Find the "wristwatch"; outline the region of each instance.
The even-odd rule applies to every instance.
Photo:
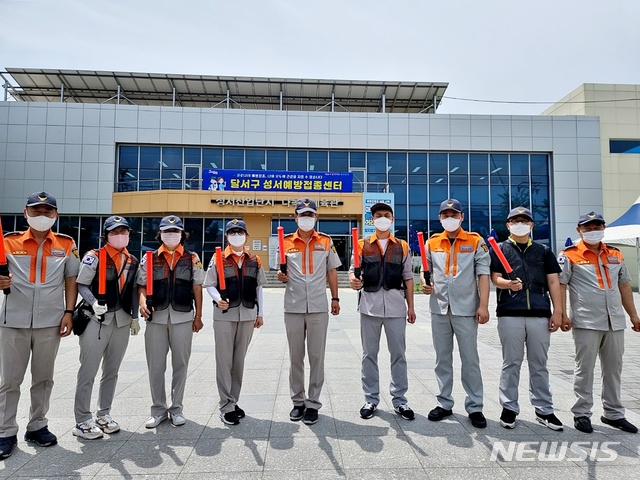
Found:
[[[332,297],[331,300],[332,301],[340,302],[340,299],[337,297]]]

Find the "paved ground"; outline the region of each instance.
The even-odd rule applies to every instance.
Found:
[[[240,426],[228,427],[220,422],[216,408],[215,370],[211,319],[195,338],[185,401],[186,426],[174,428],[167,421],[151,431],[142,426],[148,415],[150,399],[142,335],[132,338],[121,372],[112,414],[123,426],[122,432],[91,442],[73,437],[73,400],[79,352],[77,338],[63,340],[56,365],[55,383],[49,416],[51,430],[59,436],[59,446],[44,449],[26,444],[22,439],[28,413],[28,377],[25,381],[19,414],[20,440],[13,456],[0,464],[0,477],[55,478],[223,478],[227,479],[340,478],[386,479],[391,478],[488,479],[499,478],[572,479],[601,478],[637,478],[640,471],[640,435],[624,434],[600,423],[601,407],[598,401],[593,416],[595,433],[587,436],[573,429],[570,407],[573,400],[571,385],[573,366],[571,334],[554,333],[549,358],[558,417],[567,424],[564,432],[554,432],[536,423],[526,390],[528,379],[525,370],[521,379],[522,411],[515,430],[504,430],[497,421],[501,410],[496,396],[501,359],[495,319],[480,328],[480,351],[485,389],[485,411],[490,425],[484,431],[472,428],[462,406],[464,394],[456,377],[454,417],[439,423],[428,422],[426,415],[435,404],[434,358],[426,296],[417,296],[418,323],[407,328],[410,383],[409,400],[418,417],[413,421],[405,421],[394,414],[386,387],[378,414],[371,420],[361,420],[357,412],[363,403],[359,379],[360,341],[355,292],[341,289],[342,313],[331,320],[326,357],[326,382],[322,398],[324,404],[318,424],[311,426],[289,421],[288,356],[282,316],[283,289],[269,289],[266,293],[266,324],[254,337],[248,356],[241,405],[248,413]],[[629,409],[626,417],[640,426],[640,334],[627,330],[623,398]],[[388,358],[383,347],[380,359],[382,385],[388,385]],[[511,462],[508,453],[490,459],[496,444],[515,454]],[[549,461],[548,449],[556,449],[556,461]],[[204,316],[211,318],[211,307],[207,305]]]

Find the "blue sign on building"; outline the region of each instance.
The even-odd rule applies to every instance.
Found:
[[[250,170],[224,170],[208,169],[203,171],[203,190],[218,191],[285,191],[315,193],[347,193],[353,191],[353,173],[317,172],[274,171]]]

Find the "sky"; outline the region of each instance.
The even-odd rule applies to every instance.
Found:
[[[437,113],[478,114],[536,114],[584,83],[617,83],[640,84],[640,2],[636,0],[441,0],[317,0],[0,0],[0,68],[44,68],[234,76],[437,82],[450,84]]]

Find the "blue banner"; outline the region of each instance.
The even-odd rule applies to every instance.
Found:
[[[203,173],[203,182],[202,189],[212,191],[283,191],[316,193],[347,193],[353,191],[353,173],[309,172],[234,170],[205,169]]]
[[[389,204],[392,209],[394,209],[394,193],[379,193],[365,192],[363,195],[363,237],[365,238],[370,236],[375,232],[375,228],[371,213],[371,207],[377,203],[384,203]],[[391,231],[394,232],[394,226],[392,223]]]

